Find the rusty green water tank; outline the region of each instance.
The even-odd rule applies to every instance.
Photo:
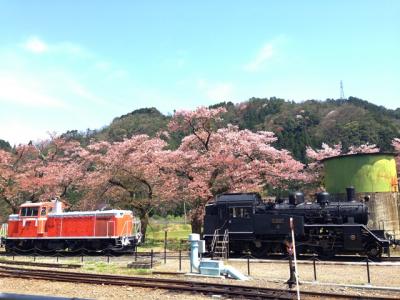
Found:
[[[398,192],[398,186],[395,156],[393,153],[369,153],[367,154],[357,154],[345,155],[333,157],[323,160],[325,177],[324,178],[324,185],[327,191],[332,194],[339,193],[344,193],[346,187],[352,186],[355,187],[357,193],[392,192]]]

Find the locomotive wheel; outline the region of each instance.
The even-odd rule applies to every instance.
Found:
[[[34,248],[34,250],[33,250],[35,254],[42,255],[53,253],[53,251],[48,249],[47,242],[45,241],[36,241],[33,246]]]
[[[332,259],[335,255],[335,254],[334,250],[330,249],[326,249],[320,248],[317,252],[319,257],[323,259]]]
[[[253,248],[251,251],[252,256],[254,256],[256,258],[265,258],[267,254],[267,253],[266,249],[258,248]]]
[[[374,243],[375,244],[371,244],[367,245],[366,252],[367,257],[373,260],[378,260],[381,258],[382,252],[382,246],[381,248],[378,244]]]
[[[260,247],[258,247],[254,244],[252,244],[250,248],[251,255],[257,258],[265,258],[263,257],[267,256],[267,247],[264,246],[266,245],[261,244]]]
[[[5,242],[5,249],[6,253],[12,254],[10,253],[15,253],[16,249],[15,251],[15,243],[11,241],[9,241],[9,240]]]

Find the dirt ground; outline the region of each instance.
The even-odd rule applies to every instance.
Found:
[[[336,264],[332,262],[316,262],[316,276],[319,283],[328,283],[348,285],[364,285],[368,284],[367,266],[365,262],[355,263],[344,263]],[[250,278],[261,280],[286,281],[289,277],[289,270],[288,261],[265,261],[250,262]],[[370,273],[370,281],[371,285],[376,286],[400,288],[400,263],[369,263]],[[300,281],[310,282],[314,281],[314,270],[312,262],[306,262],[302,261],[298,263],[298,272]],[[248,275],[247,260],[237,260],[233,259],[224,263],[228,265],[232,266],[242,272],[243,274]],[[179,262],[175,260],[167,260],[167,264],[162,263],[155,269],[162,271],[177,271],[179,268]],[[188,261],[182,261],[182,272],[189,272],[189,265]]]
[[[147,299],[151,300],[166,299],[188,299],[190,300],[205,299],[207,298],[204,296],[186,294],[183,296],[179,294],[165,290],[151,289],[145,289],[133,287],[125,287],[107,286],[69,283],[53,282],[34,280],[18,279],[2,278],[0,281],[0,293],[11,293],[37,295],[55,296],[72,298],[95,299]]]
[[[102,286],[29,280],[1,278],[0,283],[0,292],[18,293],[72,297],[78,297],[92,299],[209,299],[210,296],[183,294],[161,290],[126,287]],[[354,285],[367,286],[367,275],[365,263],[347,264],[318,263],[316,267],[318,284],[313,283],[313,264],[301,262],[299,266],[300,290],[307,290],[344,293],[353,293],[359,295],[385,295],[400,298],[400,292],[390,291],[385,292],[366,289],[354,289],[338,285]],[[286,281],[289,277],[288,261],[278,261],[270,262],[265,261],[261,262],[251,262],[250,267],[250,281],[240,282],[230,279],[222,279],[195,277],[191,277],[183,275],[177,275],[171,277],[188,280],[240,284],[264,287],[287,288]],[[134,259],[127,257],[111,258],[109,262],[103,257],[96,258],[85,258],[82,269],[76,270],[82,272],[92,272],[122,274],[131,274],[137,276],[170,277],[162,275],[147,275],[140,269],[136,275],[134,270],[126,268],[127,263]],[[385,263],[376,264],[370,263],[371,286],[382,286],[400,289],[400,263],[389,265]],[[179,260],[168,259],[166,265],[162,260],[153,271],[161,271],[176,272],[179,268]],[[230,260],[224,263],[234,267],[247,276],[247,261]],[[80,263],[80,258],[65,258],[58,261],[65,263]],[[189,272],[189,260],[182,260],[182,272]],[[55,262],[55,259],[36,258],[36,262]],[[25,258],[29,262],[33,258]],[[16,258],[21,261],[24,258]],[[322,283],[327,285],[318,285]]]

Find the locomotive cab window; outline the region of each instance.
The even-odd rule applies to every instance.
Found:
[[[46,207],[42,207],[41,210],[41,214],[39,215],[43,216],[46,216]]]
[[[24,216],[28,216],[26,217],[33,216],[38,216],[38,209],[39,211],[38,207],[23,207],[21,210],[21,214],[19,215]]]
[[[229,210],[229,214],[230,218],[240,218],[249,219],[251,216],[252,208],[250,207],[230,207]]]

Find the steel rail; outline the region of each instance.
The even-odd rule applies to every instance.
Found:
[[[122,280],[94,279],[81,276],[70,277],[70,276],[66,277],[62,275],[26,274],[27,273],[13,272],[11,273],[0,271],[0,275],[10,277],[31,279],[78,283],[95,284],[108,285],[127,286],[144,288],[161,289],[201,293],[208,294],[214,294],[245,297],[248,298],[277,299],[293,299],[293,295],[284,291],[278,291],[258,292],[254,289],[250,290],[244,289],[227,288],[213,287],[212,285],[204,286],[199,286],[193,285],[189,282],[177,284],[158,283],[157,281],[141,282],[135,282]]]
[[[55,263],[36,262],[26,261],[19,261],[11,260],[13,261],[8,260],[0,259],[0,264],[18,265],[31,266],[41,267],[50,268],[75,269],[83,267],[81,266],[83,265],[75,264]]]
[[[278,289],[253,287],[253,286],[223,284],[215,283],[209,283],[193,281],[187,281],[172,279],[166,279],[150,278],[131,276],[109,275],[58,271],[39,270],[5,267],[0,266],[0,275],[7,277],[26,278],[33,279],[83,283],[141,287],[146,288],[154,288],[211,294],[237,296],[249,298],[282,299],[294,299],[296,296],[295,291]],[[302,291],[302,296],[319,299],[323,298],[350,299],[367,299],[371,300],[386,299],[398,299],[398,297],[394,298],[389,297],[350,295],[306,291]]]

